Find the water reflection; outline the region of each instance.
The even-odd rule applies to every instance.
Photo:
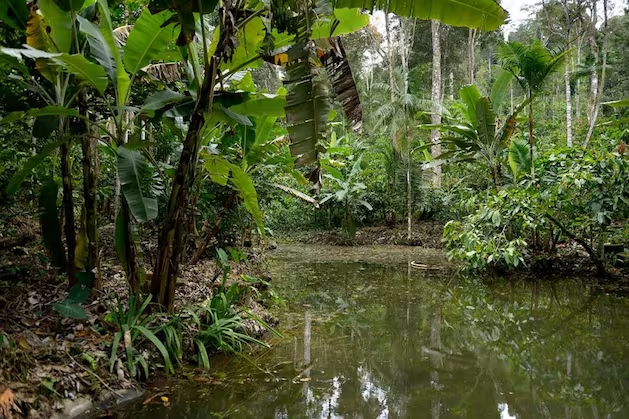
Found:
[[[588,419],[629,417],[628,402],[629,366],[628,360],[629,304],[625,298],[597,293],[576,279],[551,282],[510,282],[495,280],[490,283],[461,279],[453,280],[448,272],[411,270],[409,260],[438,263],[433,254],[406,253],[393,249],[383,257],[381,248],[375,254],[376,264],[364,248],[361,254],[335,256],[328,254],[320,261],[313,261],[295,250],[272,265],[277,291],[289,300],[288,312],[283,315],[282,327],[289,338],[255,360],[259,368],[235,357],[213,366],[215,374],[225,373],[229,379],[220,385],[186,386],[170,395],[170,406],[133,406],[120,415],[135,418],[199,418],[227,416],[237,418],[477,418],[515,419],[542,418]]]

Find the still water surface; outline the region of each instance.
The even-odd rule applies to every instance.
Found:
[[[279,329],[286,337],[274,340],[273,348],[246,358],[217,359],[212,363],[213,382],[180,383],[169,395],[169,404],[131,405],[120,416],[134,418],[378,418],[441,418],[500,419],[557,418],[568,419],[629,418],[629,299],[600,292],[578,279],[533,281],[473,280],[455,276],[450,270],[421,270],[410,267],[410,260],[434,266],[447,266],[439,252],[387,246],[352,248],[298,246],[280,248],[270,264],[275,291],[284,297],[287,306],[281,309]]]

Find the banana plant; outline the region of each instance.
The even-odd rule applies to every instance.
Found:
[[[14,73],[12,79],[25,88],[37,93],[45,107],[6,115],[0,123],[9,123],[24,117],[34,117],[33,133],[34,137],[47,138],[55,132],[55,141],[51,141],[39,154],[30,159],[12,179],[7,190],[7,194],[14,194],[33,168],[56,150],[60,150],[63,197],[62,201],[65,217],[64,235],[66,239],[67,255],[64,260],[54,257],[53,264],[66,264],[70,288],[76,283],[76,267],[90,272],[96,263],[97,241],[95,202],[95,189],[96,179],[92,171],[84,171],[85,219],[82,223],[81,233],[78,241],[75,232],[74,207],[72,200],[72,179],[70,151],[74,140],[69,131],[71,117],[87,119],[85,114],[80,114],[73,108],[83,100],[86,85],[91,85],[102,94],[107,84],[104,72],[96,65],[87,60],[83,54],[84,44],[80,44],[76,19],[82,14],[87,16],[91,13],[84,0],[65,1],[45,0],[29,3],[16,0],[10,0],[0,7],[0,19],[17,29],[26,29],[26,43],[23,48],[10,48],[0,47],[0,55],[12,66]],[[56,202],[57,193],[42,192],[41,198],[54,199],[54,202],[40,204],[50,212],[45,216],[46,222],[42,227],[46,243],[61,243],[61,238],[53,238],[61,229],[57,226],[59,217]],[[82,138],[83,160],[89,164],[94,156],[90,143],[89,133],[85,132]],[[34,60],[36,72],[32,74],[23,63],[25,59]],[[51,255],[59,255],[58,249],[50,248]],[[55,188],[54,182],[48,182],[48,188]],[[65,72],[64,68],[71,68],[73,72]],[[81,256],[77,260],[75,254]]]
[[[509,72],[502,72],[495,83],[490,97],[482,97],[475,85],[469,85],[462,88],[459,93],[462,102],[457,106],[461,117],[455,117],[449,113],[443,115],[444,123],[435,126],[431,124],[421,125],[420,128],[427,129],[437,128],[444,133],[440,140],[445,150],[437,159],[439,161],[429,163],[426,167],[438,163],[462,161],[481,162],[486,168],[495,186],[499,187],[501,180],[500,169],[504,152],[509,146],[509,142],[515,131],[517,117],[528,103],[528,99],[515,108],[512,114],[507,117],[502,125],[494,110],[494,106],[499,108],[503,102],[505,92],[513,78]],[[422,147],[428,149],[429,144]]]
[[[367,188],[364,183],[360,182],[358,178],[362,170],[362,155],[354,163],[351,169],[345,176],[338,170],[331,170],[323,176],[333,181],[333,190],[323,194],[320,202],[321,206],[332,199],[341,205],[343,209],[343,226],[350,240],[353,241],[356,233],[356,226],[354,218],[354,211],[357,206],[362,206],[371,211],[373,209],[370,203],[365,200],[364,196]]]
[[[101,115],[100,121],[90,121],[96,128],[110,139],[108,146],[117,159],[118,177],[121,186],[122,202],[116,221],[116,247],[126,270],[131,287],[136,293],[143,275],[138,262],[138,248],[134,242],[134,223],[148,221],[157,217],[157,200],[143,195],[143,176],[147,170],[145,159],[137,149],[144,145],[139,144],[129,147],[126,143],[135,120],[141,113],[149,113],[173,100],[172,96],[163,95],[150,97],[145,105],[137,111],[129,107],[131,100],[131,87],[142,73],[142,69],[159,56],[173,38],[175,24],[166,22],[173,14],[167,13],[153,15],[145,9],[130,34],[122,50],[117,41],[106,0],[98,0],[89,5],[75,1],[84,11],[82,15],[73,10],[64,14],[56,7],[55,0],[46,0],[38,2],[40,8],[45,7],[43,16],[33,11],[28,24],[28,33],[37,33],[39,37],[27,37],[27,41],[32,40],[22,49],[0,49],[4,54],[14,57],[35,59],[38,70],[46,78],[53,81],[56,97],[62,98],[71,78],[75,78],[92,91],[102,96],[107,109],[106,114]],[[52,115],[63,121],[66,116],[85,117],[73,109],[79,93],[75,91],[73,96],[63,102],[56,101],[46,108],[28,111],[27,115],[47,116]],[[73,39],[81,45],[89,46],[89,55],[87,49],[72,55],[59,48]],[[98,11],[98,25],[91,21],[88,11]],[[113,98],[105,92],[111,82]],[[74,248],[65,234],[69,249]],[[61,143],[62,156],[67,144]],[[46,27],[51,28],[49,37]],[[48,15],[47,21],[41,20]]]

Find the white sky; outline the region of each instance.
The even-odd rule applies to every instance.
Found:
[[[510,18],[510,23],[505,28],[505,32],[507,33],[513,30],[521,23],[529,17],[529,11],[521,11],[522,7],[531,6],[542,3],[540,0],[502,0],[501,5],[509,12]],[[628,1],[625,0],[609,0],[610,11],[610,15],[621,14],[623,13],[623,9]],[[603,12],[602,5],[599,5],[598,9],[598,13],[600,16],[599,23],[603,17]]]

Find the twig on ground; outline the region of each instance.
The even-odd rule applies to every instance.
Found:
[[[102,378],[92,371],[84,366],[80,363],[71,355],[66,350],[66,354],[74,363],[87,372],[91,374],[95,377],[109,390],[118,398],[122,398],[123,396],[121,395],[108,385]]]

